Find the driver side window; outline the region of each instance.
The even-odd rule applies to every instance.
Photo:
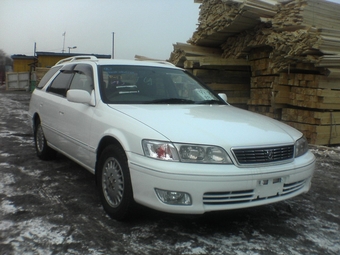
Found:
[[[47,90],[48,92],[56,94],[60,96],[66,97],[66,93],[69,85],[69,83],[73,76],[73,73],[69,72],[60,72],[56,78],[54,79],[52,83]]]
[[[79,89],[87,91],[90,95],[94,88],[92,67],[90,65],[84,64],[78,64],[74,69],[75,73],[70,86],[70,89]]]

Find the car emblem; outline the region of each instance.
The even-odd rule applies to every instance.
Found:
[[[268,159],[268,160],[272,160],[274,155],[272,154],[274,154],[273,151],[274,150],[265,150],[265,153]]]

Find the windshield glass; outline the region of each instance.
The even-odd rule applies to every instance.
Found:
[[[138,66],[128,66],[107,65],[99,67],[100,89],[101,95],[103,102],[110,104],[205,104],[224,104],[224,101],[219,98],[215,93],[200,83],[187,73],[182,70],[158,67]]]

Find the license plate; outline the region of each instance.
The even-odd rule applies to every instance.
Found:
[[[256,190],[256,194],[258,198],[264,198],[276,196],[281,194],[283,190],[284,179],[282,178],[272,178],[274,179],[269,179],[259,180],[258,183]]]

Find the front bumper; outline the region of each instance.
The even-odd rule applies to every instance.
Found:
[[[206,212],[222,210],[237,209],[268,204],[288,199],[303,193],[307,192],[310,188],[315,165],[315,156],[309,152],[290,163],[247,168],[239,168],[233,165],[194,164],[188,163],[170,162],[151,159],[140,155],[132,154],[128,154],[132,185],[135,201],[148,207],[158,210],[172,213],[189,214],[202,214]],[[155,188],[172,191],[178,191],[190,194],[192,201],[192,205],[173,205],[165,204],[159,200],[155,192]]]

